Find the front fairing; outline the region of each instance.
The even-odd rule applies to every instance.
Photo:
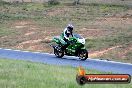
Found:
[[[85,46],[85,39],[79,35],[76,34],[76,36],[74,36],[71,38],[69,38],[69,42],[70,41],[76,42],[68,46],[68,49],[72,51],[75,51],[81,49],[86,49]]]

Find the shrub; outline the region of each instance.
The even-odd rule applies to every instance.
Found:
[[[53,5],[58,5],[59,3],[59,1],[55,0],[49,0],[48,3],[48,4]]]

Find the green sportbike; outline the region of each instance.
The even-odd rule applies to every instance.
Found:
[[[88,57],[88,52],[85,47],[85,39],[81,36],[78,34],[74,33],[72,38],[71,36],[69,39],[69,41],[70,43],[68,47],[64,50],[62,50],[62,48],[66,43],[63,39],[62,35],[60,36],[53,37],[52,42],[52,44],[51,44],[54,50],[54,53],[56,57],[61,58],[65,55],[70,56],[75,56],[79,57],[80,60],[86,60]]]

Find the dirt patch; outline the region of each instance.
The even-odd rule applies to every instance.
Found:
[[[84,37],[86,38],[89,37],[94,37],[94,38],[108,35],[111,33],[112,33],[112,31],[105,29],[90,29],[84,28],[82,29],[81,29],[77,32],[80,34]]]
[[[39,39],[37,40],[33,40],[25,41],[21,43],[20,43],[15,47],[18,48],[23,49],[24,47],[24,49],[28,47],[36,44],[41,42],[42,40],[43,39]]]
[[[117,55],[118,58],[122,58],[127,59],[126,56],[127,58],[127,53],[131,51],[132,51],[132,45],[130,45],[127,47],[122,49],[121,52],[118,52]]]
[[[27,44],[28,44],[31,43],[29,44],[37,43],[42,41],[42,39],[37,39],[39,40],[31,40],[20,43],[20,45]]]
[[[46,45],[39,44],[37,45],[33,45],[28,47],[27,50],[36,51],[42,52],[46,52],[51,53],[52,51],[50,46]]]
[[[110,17],[108,18],[101,18],[97,19],[97,21],[93,24],[101,26],[107,26],[108,25],[112,27],[122,27],[126,26],[124,27],[132,25],[132,18],[129,18],[125,17],[127,18],[121,17]]]
[[[30,35],[35,34],[35,32],[29,32],[27,33],[23,34],[27,36]]]
[[[31,24],[33,24],[33,21],[29,20],[24,20],[20,21],[16,21],[15,20],[14,25],[19,26],[23,26]]]
[[[110,51],[115,49],[119,47],[121,47],[121,45],[117,45],[119,46],[116,46],[109,48],[98,51],[96,51],[89,53],[89,56],[92,57],[99,57],[105,54]]]
[[[130,60],[131,56],[130,57],[131,54],[128,56],[128,53],[131,53],[132,50],[132,46],[130,44],[129,46],[124,48],[124,46],[120,45],[118,46],[116,46],[109,48],[98,51],[94,51],[89,53],[89,57],[96,58],[108,58],[110,60],[111,59],[112,61],[114,57],[114,60],[124,61],[128,62],[128,59],[131,63],[131,58]]]
[[[2,39],[7,38],[7,36],[2,36],[4,37],[0,37]]]
[[[15,45],[14,43],[14,46],[11,46],[17,49],[32,50],[36,51],[40,50],[38,51],[43,51],[47,52],[51,51],[51,47],[49,47],[48,43],[50,43],[52,39],[53,36],[56,36],[61,34],[63,30],[61,29],[54,28],[50,27],[43,27],[43,28],[38,25],[33,21],[29,20],[25,20],[21,21],[17,21],[13,23],[12,23],[11,27],[14,27],[18,34],[13,36],[9,36],[6,39],[6,41],[10,42],[10,40],[8,38],[10,37],[10,39],[14,39],[14,41],[17,41]],[[83,37],[97,37],[104,36],[110,33],[107,29],[92,29],[85,28],[78,30],[77,33],[82,34]],[[20,27],[15,27],[18,26]]]
[[[46,13],[50,16],[53,16],[63,14],[67,14],[65,13],[69,12],[70,9],[68,8],[64,8],[66,7],[62,8],[53,9],[47,12],[49,13]]]
[[[15,26],[15,28],[19,28],[17,29],[22,28],[27,27],[25,26]]]
[[[15,46],[11,46],[12,48],[24,50],[40,51],[49,52],[50,54],[51,50],[51,47],[47,44],[51,42],[53,36],[60,35],[60,34],[62,31],[62,30],[55,28],[57,29],[50,27],[41,27],[34,22],[35,21],[28,20],[24,20],[22,21],[17,21],[11,24],[11,27],[18,33],[15,35],[11,36],[3,37],[5,41],[10,43],[11,39],[17,43],[13,45]]]

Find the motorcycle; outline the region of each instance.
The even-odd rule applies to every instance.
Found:
[[[65,55],[70,56],[75,56],[79,57],[80,60],[86,60],[88,57],[88,52],[85,47],[85,39],[81,36],[78,34],[74,33],[72,38],[71,36],[69,39],[69,41],[70,43],[68,47],[64,50],[62,50],[62,48],[66,43],[61,36],[59,36],[53,37],[52,42],[53,43],[56,43],[54,45],[52,44],[53,50],[54,48],[54,53],[56,57],[61,58]]]

